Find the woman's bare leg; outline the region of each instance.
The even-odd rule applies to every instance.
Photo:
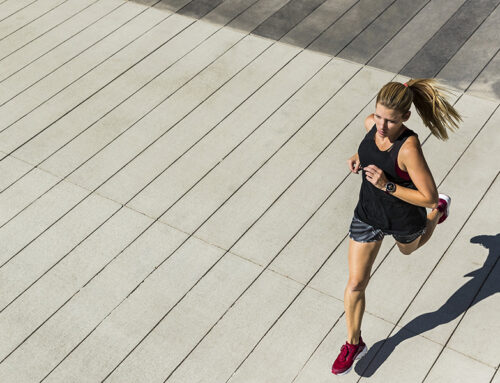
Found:
[[[422,246],[430,239],[437,224],[443,213],[436,208],[431,211],[427,216],[426,230],[425,233],[411,243],[405,244],[396,241],[399,248],[402,253],[408,255]]]
[[[362,319],[365,308],[365,290],[369,280],[372,266],[380,248],[382,240],[373,242],[363,243],[356,242],[350,238],[348,255],[349,277],[344,296],[344,305],[345,309],[348,335],[347,340],[350,344],[358,344],[359,340]]]

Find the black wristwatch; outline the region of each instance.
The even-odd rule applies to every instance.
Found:
[[[384,188],[384,191],[387,193],[392,194],[396,189],[396,185],[392,182],[387,182]]]

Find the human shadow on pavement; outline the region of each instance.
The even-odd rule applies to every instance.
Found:
[[[437,310],[420,315],[412,320],[396,333],[388,338],[380,341],[373,345],[363,359],[359,361],[355,367],[355,372],[364,377],[369,377],[376,373],[379,367],[383,365],[397,347],[406,340],[426,332],[440,325],[445,324],[455,319],[465,312],[468,308],[500,291],[500,285],[491,283],[485,285],[486,280],[491,277],[496,278],[492,273],[498,273],[499,268],[494,269],[500,257],[500,233],[496,235],[481,235],[473,237],[470,242],[480,245],[490,250],[488,256],[482,267],[469,273],[463,277],[473,277],[461,287]]]

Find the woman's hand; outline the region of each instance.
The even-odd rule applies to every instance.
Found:
[[[365,173],[366,177],[367,180],[376,187],[381,190],[385,190],[385,185],[387,184],[388,180],[385,174],[381,169],[374,165],[368,165],[370,166],[365,166],[363,169]]]
[[[358,174],[358,173],[360,166],[360,162],[358,154],[357,153],[347,160],[349,170],[353,173]]]

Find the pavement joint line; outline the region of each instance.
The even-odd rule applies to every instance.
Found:
[[[457,49],[454,53],[431,77],[436,77],[448,63],[449,62],[456,56],[461,49],[472,37],[475,33],[484,23],[488,18],[490,15],[494,10],[487,15],[471,33]],[[494,8],[496,9],[499,5],[497,4],[498,5]],[[484,69],[486,67],[483,67],[483,71]]]
[[[167,19],[171,17],[175,13],[171,13],[148,29],[141,33],[122,47],[104,59],[74,80],[56,92],[29,111],[8,125],[0,129],[0,133],[4,132],[55,97],[94,70],[106,62],[111,58],[124,50]],[[120,74],[94,92],[83,100],[79,102],[69,110],[65,112],[55,120],[24,143],[10,152],[15,151],[32,139],[61,119],[92,97],[116,79],[125,73],[134,66],[144,60],[156,51],[156,48],[130,67],[121,72]],[[115,32],[122,27],[146,12],[162,1],[159,0],[151,6],[145,8],[139,13],[114,30],[103,38],[104,39]],[[0,104],[0,107],[10,102],[22,93],[47,77],[47,75],[32,84],[8,100]],[[91,47],[79,53],[77,56],[84,52]],[[91,46],[94,47],[97,43]]]
[[[1,41],[13,34],[26,27],[37,20],[68,1],[70,0],[62,0],[61,2],[54,7],[50,9],[38,16],[34,19],[28,22],[19,28],[13,31],[2,37],[0,37],[0,41]]]
[[[335,55],[336,56],[340,54],[343,51],[359,36],[366,30],[381,17],[381,15],[385,13],[397,0],[392,0],[392,2],[387,5],[377,16],[373,19],[359,32],[345,44],[343,48],[338,51]]]
[[[126,1],[109,11],[99,18],[68,38],[31,61],[18,69],[9,75],[0,80],[0,84],[15,75],[22,70],[31,65],[38,60],[48,54],[54,51],[56,48],[70,40],[92,26],[108,16],[127,3]],[[97,44],[104,39],[127,23],[129,21],[133,20],[134,17],[122,24],[80,52],[70,58],[60,65],[26,88],[23,91],[27,89],[43,79],[69,62]],[[4,60],[2,58],[0,61]],[[134,16],[137,17],[138,15]]]
[[[378,54],[391,42],[392,42],[397,35],[409,24],[427,7],[431,1],[432,0],[427,0],[427,2],[403,25],[395,32],[393,36],[382,45],[379,50],[372,54],[365,62],[365,64],[369,65],[369,64],[376,56]]]
[[[0,59],[0,61],[8,57],[26,46],[37,40],[54,29],[70,20],[74,17],[75,17],[85,10],[98,2],[100,0],[93,0],[93,1],[83,8],[52,27],[41,34],[37,36],[28,42],[23,44],[23,45],[8,54]]]
[[[7,19],[17,13],[21,11],[37,1],[39,0],[34,0],[30,3],[29,3],[21,8],[15,11],[2,19],[0,19],[0,23],[1,22]],[[4,0],[0,2],[0,5],[4,3],[9,0]]]

